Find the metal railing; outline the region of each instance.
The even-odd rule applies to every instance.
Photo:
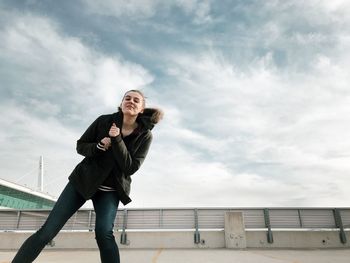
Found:
[[[235,211],[239,211],[243,213],[245,226],[245,230],[256,229],[262,229],[267,231],[267,236],[268,242],[273,243],[272,230],[281,229],[331,229],[340,231],[341,242],[346,243],[346,238],[344,229],[350,228],[350,208],[151,208],[149,209],[119,209],[117,215],[115,222],[115,231],[122,231],[121,240],[126,239],[126,232],[134,230],[188,230],[195,231],[195,242],[199,240],[199,231],[204,230],[223,230],[225,212]],[[45,221],[50,211],[48,210],[0,210],[0,231],[28,231],[37,230]],[[83,209],[76,212],[68,221],[63,228],[63,230],[82,231],[84,230],[93,231],[95,226],[95,212],[91,209]]]

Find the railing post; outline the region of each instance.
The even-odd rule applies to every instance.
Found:
[[[339,209],[335,208],[333,211],[336,227],[339,228],[340,232],[339,234],[340,236],[340,240],[342,244],[343,244],[347,243],[347,239],[345,234],[343,225],[341,215]]]
[[[17,214],[17,218],[16,229],[19,230],[19,226],[21,217],[21,211],[18,211]]]
[[[121,235],[121,239],[120,243],[126,245],[127,243],[127,233],[126,235],[127,221],[128,213],[127,209],[124,210],[123,225],[123,229]]]
[[[264,211],[265,226],[268,228],[267,237],[268,244],[269,243],[273,243],[273,236],[271,228],[269,213],[269,209],[265,208]]]
[[[298,215],[299,219],[300,228],[303,228],[303,223],[301,214],[300,209],[296,210],[298,211]]]
[[[93,230],[92,227],[92,210],[89,210],[88,219],[88,230],[91,232]]]
[[[195,222],[195,226],[194,241],[195,244],[199,244],[200,242],[200,235],[199,231],[198,218],[198,209],[195,209],[194,212]]]

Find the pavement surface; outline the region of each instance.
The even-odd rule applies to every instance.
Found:
[[[311,250],[300,250],[254,249],[235,250],[225,249],[120,249],[121,261],[123,263],[190,263],[257,263],[336,263],[350,263],[350,249],[333,249]],[[92,263],[100,262],[99,254],[98,250],[44,250],[39,256],[35,263]],[[15,254],[15,251],[8,251],[0,250],[0,263],[9,263]]]

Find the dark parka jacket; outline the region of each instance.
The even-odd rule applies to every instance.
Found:
[[[137,119],[138,125],[137,131],[131,134],[130,142],[127,146],[124,142],[121,134],[116,137],[111,137],[111,146],[106,152],[97,148],[97,144],[105,137],[109,137],[108,133],[112,123],[116,123],[117,127],[122,129],[123,119],[123,113],[120,111],[116,113],[107,115],[103,115],[97,118],[88,128],[77,142],[77,152],[85,157],[75,168],[69,177],[70,181],[78,192],[86,199],[90,199],[96,192],[98,188],[106,179],[109,175],[113,176],[114,187],[117,191],[120,201],[125,205],[132,201],[129,196],[130,192],[131,176],[139,169],[145,158],[149,149],[152,139],[152,134],[150,130],[155,126],[151,119],[151,112],[145,110],[145,114],[139,115]]]

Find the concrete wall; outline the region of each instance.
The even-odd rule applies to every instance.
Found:
[[[242,212],[229,212],[225,213],[225,227],[224,231],[225,235],[225,247],[228,248],[246,248],[247,246],[246,239],[246,235],[244,227],[245,226]]]
[[[248,242],[247,247],[258,248],[339,248],[350,247],[350,231],[346,231],[347,243],[342,245],[339,235],[339,231],[314,231],[273,231],[273,238],[274,242],[270,244],[267,241],[267,236],[266,231],[246,231],[247,238]]]
[[[226,248],[225,231],[200,231],[201,244],[194,244],[194,232],[187,231],[167,232],[127,232],[128,245],[120,245],[120,233],[115,233],[116,240],[120,248]],[[270,244],[267,242],[266,231],[246,231],[246,247],[249,248],[341,248],[350,247],[350,231],[346,232],[348,242],[345,245],[340,242],[338,231],[273,231],[274,242]],[[48,249],[88,249],[97,248],[93,232],[61,232],[54,240],[53,246],[47,246]],[[0,249],[17,249],[31,233],[5,232],[0,234]]]

